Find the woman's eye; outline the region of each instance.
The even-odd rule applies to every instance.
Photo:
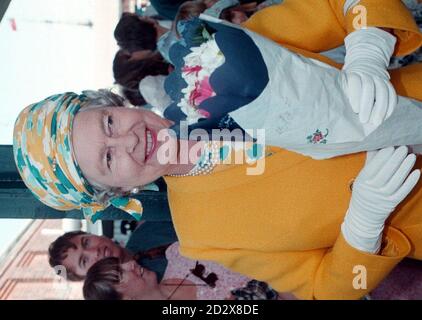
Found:
[[[107,115],[105,119],[105,131],[107,135],[111,137],[113,134],[113,122],[114,124],[113,117],[111,115]]]
[[[110,169],[111,166],[112,156],[110,151],[107,151],[106,155],[107,167]]]

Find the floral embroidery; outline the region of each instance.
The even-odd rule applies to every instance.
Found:
[[[327,142],[326,136],[327,138],[329,131],[330,130],[326,129],[326,134],[322,133],[318,128],[312,135],[307,136],[308,143],[317,144],[326,144]]]

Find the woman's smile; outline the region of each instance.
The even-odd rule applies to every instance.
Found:
[[[154,154],[156,150],[157,146],[157,135],[153,129],[147,128],[146,127],[145,134],[145,139],[146,143],[145,144],[145,162],[147,162]]]

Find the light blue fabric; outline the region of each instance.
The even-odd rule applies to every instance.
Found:
[[[264,6],[267,7],[273,5],[281,4],[284,0],[267,0],[260,3],[260,6]]]
[[[171,46],[178,42],[182,42],[182,44],[184,43],[184,39],[179,39],[175,31],[174,30],[170,30],[164,34],[160,37],[157,43],[157,48],[160,53],[166,61],[174,65],[169,56],[169,51]],[[183,21],[183,20],[178,22],[176,27],[179,34],[182,34],[186,21]]]
[[[341,46],[330,50],[319,53],[322,55],[329,58],[334,61],[341,64],[344,64],[344,62],[346,51],[345,46]]]
[[[172,63],[169,57],[169,51],[171,46],[177,42],[178,42],[178,38],[173,30],[170,30],[164,34],[160,37],[157,43],[157,48],[160,53],[167,62]]]
[[[204,11],[204,14],[214,17],[219,18],[221,14],[221,12],[227,8],[229,8],[235,6],[239,4],[239,1],[237,0],[221,0],[219,1],[218,1],[212,6]]]

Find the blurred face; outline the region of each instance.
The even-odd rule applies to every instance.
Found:
[[[157,20],[149,17],[139,17],[140,20],[146,22],[151,23],[155,29],[157,34],[156,40],[157,38],[157,42],[158,40],[164,33],[168,31],[169,30],[161,26],[160,25]]]
[[[158,296],[155,294],[159,291],[158,286],[157,278],[155,273],[147,269],[140,266],[133,260],[121,264],[122,274],[121,282],[115,289],[123,295],[123,299],[127,299],[146,300],[154,298],[154,299]]]
[[[235,24],[241,24],[247,20],[248,20],[246,13],[237,10],[233,10],[231,13],[231,22]]]
[[[107,237],[89,234],[77,235],[70,240],[75,245],[76,249],[69,248],[67,252],[67,256],[62,262],[64,266],[79,276],[85,277],[88,270],[92,265],[98,261],[108,257],[113,257],[122,258],[124,252],[122,248]]]
[[[145,109],[118,107],[100,107],[77,113],[73,125],[72,140],[73,148],[76,159],[85,177],[90,181],[104,186],[121,188],[122,191],[127,191],[133,188],[147,184],[168,173],[171,167],[169,161],[158,160],[157,150],[167,141],[159,141],[157,137],[160,131],[169,127],[172,123]],[[166,144],[169,158],[177,158],[177,143]]]

